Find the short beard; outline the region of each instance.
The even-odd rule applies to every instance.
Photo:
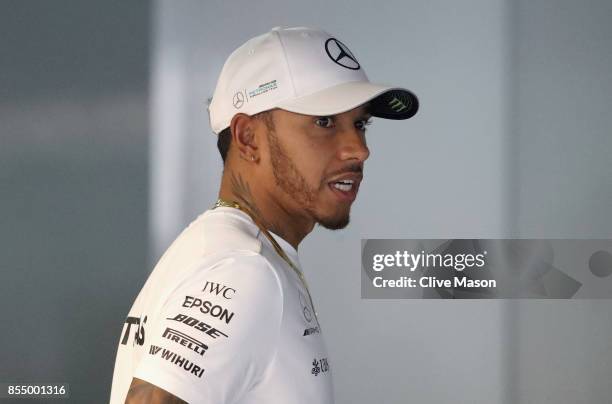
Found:
[[[314,218],[315,222],[325,228],[332,230],[344,229],[350,223],[350,216],[349,211],[345,214],[329,216],[328,217],[320,216],[316,211],[317,191],[310,187],[304,177],[299,171],[287,154],[281,145],[275,133],[273,124],[271,119],[266,121],[267,131],[271,162],[276,185],[300,206]]]

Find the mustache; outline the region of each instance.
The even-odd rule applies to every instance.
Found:
[[[329,178],[340,175],[347,173],[356,173],[363,174],[363,163],[351,163],[342,169],[331,173],[328,176]]]

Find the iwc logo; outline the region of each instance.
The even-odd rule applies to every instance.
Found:
[[[329,38],[325,43],[325,49],[329,57],[337,64],[343,67],[353,70],[360,70],[360,65],[356,58],[348,48],[348,47],[338,40],[334,38]]]

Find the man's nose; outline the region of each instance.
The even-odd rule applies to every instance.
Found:
[[[340,160],[348,160],[355,159],[363,163],[369,156],[369,150],[366,143],[365,134],[366,133],[354,127],[351,129],[347,129],[343,131],[340,137]]]

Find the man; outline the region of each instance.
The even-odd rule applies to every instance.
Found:
[[[217,203],[188,226],[161,258],[137,298],[125,322],[119,344],[111,396],[111,403],[289,403],[333,403],[330,365],[321,330],[297,253],[298,245],[317,223],[329,229],[342,229],[348,224],[351,204],[355,199],[369,153],[364,135],[371,116],[404,120],[417,113],[418,99],[407,90],[370,83],[355,56],[341,41],[316,28],[278,28],[248,41],[230,55],[223,68],[209,108],[210,120],[225,165]]]

